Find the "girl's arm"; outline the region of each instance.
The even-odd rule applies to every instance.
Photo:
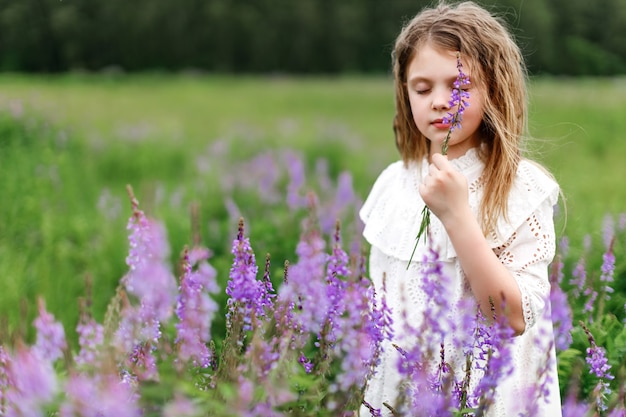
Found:
[[[468,198],[467,181],[461,173],[454,169],[446,157],[435,153],[431,159],[429,174],[420,186],[420,193],[425,203],[443,224],[454,248],[471,289],[486,317],[491,317],[491,299],[498,315],[505,314],[510,325],[517,335],[525,331],[521,292],[512,274],[500,261],[489,245],[469,205]],[[503,301],[506,306],[502,310]]]

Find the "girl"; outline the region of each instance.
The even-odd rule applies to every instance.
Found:
[[[442,274],[448,277],[447,292],[453,296],[445,318],[461,321],[463,301],[471,300],[488,318],[495,307],[495,315],[505,317],[513,335],[507,340],[513,371],[499,383],[489,415],[516,416],[527,411],[532,402],[532,416],[561,416],[561,410],[552,325],[550,320],[548,266],[554,257],[555,245],[553,207],[557,202],[559,189],[552,177],[538,165],[521,156],[521,141],[525,133],[527,110],[524,62],[519,49],[501,22],[484,9],[470,1],[453,6],[442,4],[435,8],[422,11],[405,26],[398,37],[392,54],[396,97],[394,128],[402,160],[392,164],[379,176],[359,214],[365,223],[364,236],[371,245],[370,274],[378,293],[383,293],[392,313],[394,336],[384,347],[380,363],[369,381],[360,415],[368,416],[377,408],[384,415],[391,415],[385,404],[397,403],[402,379],[398,369],[398,348],[409,349],[416,336],[402,335],[407,321],[415,328],[419,328],[431,301],[424,290],[423,282],[428,263],[422,262],[431,249],[436,250],[443,265]],[[450,98],[460,69],[469,77],[467,107],[463,112],[461,126],[451,132],[446,156],[440,152],[450,127],[448,116],[458,110]],[[459,376],[467,370],[463,353],[453,342],[463,336],[450,333],[441,344],[447,362]],[[425,204],[432,213],[427,239],[420,239],[412,256]]]

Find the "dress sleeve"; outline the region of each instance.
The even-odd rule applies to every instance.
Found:
[[[511,271],[520,290],[522,301],[522,306],[526,329],[531,328],[544,312],[550,292],[550,285],[548,273],[548,268],[555,255],[555,235],[553,213],[559,191],[558,185],[537,168],[527,166],[519,182],[525,185],[525,189],[529,193],[521,193],[515,198],[521,201],[516,203],[515,199],[509,203],[509,210],[514,212],[518,208],[516,227],[508,236],[504,242],[493,248],[500,261]],[[530,208],[526,203],[532,199],[536,203]],[[527,209],[519,212],[520,207]],[[526,187],[532,184],[536,187]]]

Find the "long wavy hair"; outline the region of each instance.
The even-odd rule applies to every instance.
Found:
[[[486,166],[481,179],[484,192],[480,208],[480,218],[484,235],[495,230],[495,224],[500,216],[507,217],[507,201],[521,158],[521,142],[527,130],[527,97],[526,90],[527,70],[520,50],[506,26],[500,19],[469,0],[452,6],[442,2],[436,7],[423,10],[405,25],[396,40],[392,55],[396,102],[396,113],[393,124],[397,147],[405,163],[422,160],[429,152],[430,143],[417,128],[412,116],[407,87],[407,68],[421,46],[427,44],[435,48],[451,51],[459,51],[468,66],[474,88],[480,88],[484,95],[484,115],[479,131],[482,142],[479,154]]]

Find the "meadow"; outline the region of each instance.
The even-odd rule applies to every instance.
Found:
[[[119,280],[127,272],[128,239],[126,225],[133,212],[125,185],[131,184],[144,212],[164,223],[172,253],[168,255],[175,266],[185,245],[201,244],[213,252],[209,262],[216,268],[220,288],[224,289],[232,261],[231,243],[237,232],[238,217],[243,216],[257,257],[271,252],[273,285],[280,285],[284,260],[293,261],[306,208],[288,206],[290,163],[301,163],[303,188],[310,187],[318,194],[321,207],[349,187],[354,208],[341,207],[326,211],[342,216],[344,240],[359,242],[355,210],[382,169],[397,158],[391,126],[394,107],[391,80],[386,77],[233,77],[191,74],[98,75],[76,74],[51,77],[0,75],[0,269],[0,340],[33,339],[32,321],[37,314],[37,296],[42,295],[49,310],[63,323],[74,346],[77,337],[73,330],[79,318],[78,298],[90,293],[94,318],[102,320]],[[617,222],[626,210],[625,164],[626,144],[620,137],[626,129],[626,79],[542,79],[531,79],[528,154],[551,170],[562,187],[564,199],[557,214],[559,236],[569,238],[566,265],[571,267],[592,245],[600,246],[608,214]],[[626,293],[623,259],[617,258],[615,286],[618,296],[610,308],[620,308]],[[262,187],[263,180],[272,180],[283,194]],[[217,318],[213,333],[223,333],[224,319]],[[224,291],[214,297],[222,305],[226,305]],[[609,311],[621,320],[625,311]],[[332,235],[332,221],[325,232]],[[589,266],[599,268],[597,260]]]

